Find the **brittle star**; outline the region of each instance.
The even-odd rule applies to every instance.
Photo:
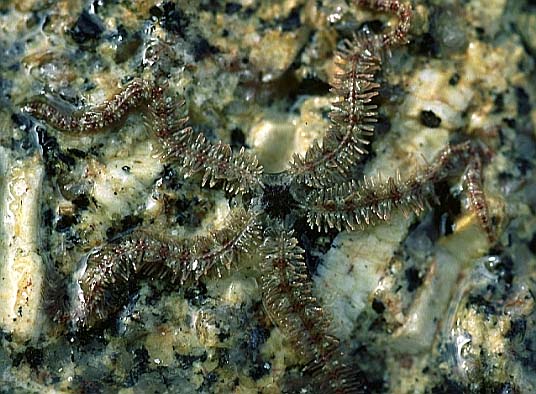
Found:
[[[366,155],[377,117],[377,109],[373,101],[378,92],[377,74],[381,68],[385,50],[406,43],[412,10],[408,4],[392,0],[358,0],[356,4],[381,12],[390,12],[398,18],[398,24],[391,32],[379,35],[362,34],[344,42],[337,54],[337,70],[332,79],[334,100],[330,117],[331,123],[321,143],[314,143],[303,158],[295,154],[287,171],[276,174],[266,174],[256,157],[243,148],[235,154],[229,145],[221,142],[212,145],[203,135],[186,126],[187,119],[177,115],[182,104],[171,93],[167,84],[137,78],[124,87],[121,92],[97,106],[68,113],[47,100],[33,100],[24,107],[25,111],[60,131],[81,135],[102,132],[121,122],[132,112],[143,112],[152,133],[162,143],[159,159],[175,168],[181,176],[199,182],[202,187],[220,187],[226,192],[232,207],[224,227],[199,236],[177,239],[169,235],[158,233],[146,225],[135,228],[90,253],[80,283],[81,307],[77,317],[79,325],[88,328],[114,315],[124,303],[129,284],[143,278],[155,278],[178,286],[197,281],[207,275],[221,275],[239,255],[261,254],[260,280],[264,307],[275,326],[279,327],[296,349],[304,365],[303,371],[312,377],[310,386],[317,386],[323,392],[345,393],[357,391],[358,379],[350,357],[339,348],[339,340],[327,332],[328,321],[312,292],[304,257],[304,251],[294,233],[295,222],[306,220],[311,228],[320,231],[354,231],[381,221],[388,221],[393,210],[421,213],[430,201],[435,200],[434,185],[462,173],[471,206],[490,241],[494,242],[495,236],[482,190],[482,163],[489,158],[489,151],[479,142],[469,141],[446,147],[435,159],[410,176],[381,177],[356,180],[353,173],[357,165]],[[290,199],[282,211],[272,192],[277,189]]]

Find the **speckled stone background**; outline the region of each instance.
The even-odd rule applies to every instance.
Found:
[[[283,171],[293,153],[303,154],[314,139],[322,136],[328,124],[330,76],[336,45],[359,30],[379,31],[396,22],[339,0],[135,1],[0,0],[0,146],[2,234],[0,250],[0,393],[293,393],[292,379],[300,379],[298,355],[265,314],[258,285],[260,255],[245,256],[220,278],[205,278],[198,284],[177,288],[150,279],[134,284],[120,313],[88,330],[76,326],[76,285],[81,263],[92,249],[141,222],[180,236],[199,233],[219,223],[229,208],[223,193],[188,185],[155,158],[156,143],[140,116],[133,114],[121,126],[98,135],[66,135],[20,113],[25,102],[38,94],[53,97],[69,109],[98,104],[134,78],[166,75],[167,84],[185,100],[191,126],[212,141],[222,140],[237,149],[243,146],[255,153],[267,172]],[[370,154],[362,168],[362,174],[409,174],[449,143],[478,138],[494,152],[484,171],[486,196],[499,239],[491,246],[469,212],[461,178],[440,186],[439,203],[419,217],[396,215],[390,221],[362,231],[318,235],[306,230],[299,234],[316,294],[332,324],[330,328],[362,370],[363,386],[355,391],[378,393],[536,393],[536,82],[536,2],[529,0],[415,0],[409,44],[386,54],[380,78],[380,116]],[[155,63],[150,52],[162,42],[166,52]]]

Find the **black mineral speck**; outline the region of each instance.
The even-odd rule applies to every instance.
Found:
[[[269,363],[265,363],[263,362],[254,366],[250,372],[250,376],[253,380],[257,380],[261,378],[270,372],[271,367]]]
[[[230,15],[233,14],[238,13],[241,9],[242,8],[241,4],[234,2],[230,2],[225,5],[225,13]]]
[[[499,113],[503,111],[504,111],[504,95],[501,93],[499,93],[495,95],[494,102],[494,107],[493,112],[495,113]]]
[[[218,49],[210,44],[206,39],[201,37],[193,43],[193,55],[195,61],[199,61],[213,54],[219,53]]]
[[[194,306],[201,306],[207,298],[207,287],[203,282],[199,282],[199,283],[187,288],[184,294],[184,298],[189,301],[190,304]]]
[[[15,353],[12,359],[12,364],[15,368],[19,366],[24,359],[32,369],[36,369],[41,366],[44,360],[44,350],[30,346],[23,352],[19,353]]]
[[[382,314],[385,310],[386,309],[384,304],[383,303],[383,302],[376,298],[374,298],[372,302],[372,307],[375,312],[379,314]]]
[[[536,231],[532,236],[532,237],[528,245],[529,248],[532,253],[536,254]]]
[[[487,298],[480,294],[473,295],[472,294],[468,296],[467,304],[475,306],[478,310],[482,312],[488,316],[495,315],[496,313],[496,308],[494,304]]]
[[[438,117],[433,111],[429,110],[422,110],[420,116],[420,122],[425,126],[431,128],[436,128],[440,126],[441,122],[441,118]]]
[[[43,223],[52,223],[52,222],[54,219],[54,213],[52,209],[48,208],[44,210],[42,215]]]
[[[262,327],[258,326],[253,328],[250,333],[247,340],[248,350],[253,353],[258,352],[260,347],[267,339],[269,335],[269,331]]]
[[[69,154],[77,158],[84,159],[87,157],[87,153],[86,152],[79,149],[73,148],[68,148],[67,151]]]
[[[175,358],[180,368],[186,370],[192,367],[193,363],[197,361],[201,361],[202,362],[206,361],[207,357],[207,356],[206,352],[201,355],[184,355],[177,353],[175,353]]]
[[[299,244],[305,251],[305,262],[310,274],[314,275],[320,262],[320,256],[326,253],[330,248],[337,234],[338,234],[336,230],[332,229],[325,234],[319,235],[319,233],[311,229],[307,221],[302,219],[303,220],[297,220],[294,224],[294,229],[298,235]]]
[[[428,33],[423,34],[423,35],[416,37],[414,47],[416,50],[417,54],[426,56],[431,57],[437,57],[440,51],[439,45],[434,38],[432,34]]]
[[[214,383],[216,382],[218,378],[218,374],[214,372],[211,372],[207,375],[206,379],[208,383]]]
[[[439,197],[440,202],[438,206],[440,208],[434,210],[434,221],[437,225],[437,237],[451,234],[454,230],[455,217],[456,219],[462,211],[462,206],[459,198],[450,192],[450,186],[448,182],[440,182],[435,185],[435,195]],[[433,241],[438,238],[431,238]]]
[[[510,256],[506,255],[502,255],[500,259],[500,263],[495,267],[498,272],[499,280],[503,282],[508,287],[512,286],[513,279],[513,275],[514,262]]]
[[[68,231],[71,226],[77,223],[77,220],[75,216],[71,215],[62,215],[57,221],[55,227],[56,231],[60,232],[60,233]]]
[[[15,367],[19,367],[24,358],[24,353],[14,353],[12,357],[12,366]]]
[[[527,328],[527,323],[526,319],[520,318],[517,319],[512,321],[510,327],[509,331],[506,333],[505,337],[511,340],[517,337],[522,340],[525,335]]]
[[[160,22],[163,28],[171,32],[184,37],[185,31],[189,24],[189,20],[186,15],[181,9],[177,7],[175,3],[171,2],[167,2],[162,5],[161,13],[156,11],[152,7],[152,15],[159,15]]]
[[[9,332],[5,332],[1,330],[0,331],[0,336],[4,336],[2,337],[8,342],[12,342],[13,338],[13,334]]]
[[[142,218],[132,215],[128,215],[121,219],[120,223],[113,227],[108,228],[106,232],[107,237],[109,241],[113,240],[120,235],[126,231],[131,230],[137,226],[142,223]]]
[[[449,85],[453,86],[457,85],[460,80],[460,75],[458,73],[454,73],[450,78],[449,81]]]
[[[221,12],[223,9],[223,4],[224,2],[220,0],[201,0],[198,5],[199,9],[203,11],[207,11],[213,13]]]
[[[300,27],[301,23],[300,18],[300,11],[299,7],[292,9],[288,17],[283,20],[281,24],[281,27],[283,31],[292,31]]]
[[[89,10],[84,9],[77,20],[74,26],[71,30],[71,35],[74,41],[80,44],[85,43],[90,40],[94,40],[99,38],[105,30],[103,23],[97,15],[89,13]]]
[[[423,281],[422,277],[420,275],[419,270],[415,267],[410,267],[405,270],[405,277],[408,283],[407,288],[408,291],[412,292],[422,285]]]
[[[155,5],[151,7],[150,6],[149,13],[150,14],[152,18],[153,17],[157,19],[159,19],[164,15],[164,11],[159,7]]]
[[[483,27],[477,27],[476,26],[475,31],[479,40],[484,40],[485,38],[486,31],[485,30]]]
[[[532,165],[530,161],[526,159],[522,158],[516,158],[515,161],[515,165],[518,169],[520,171],[521,175],[525,176],[530,169],[532,169]]]
[[[42,349],[30,346],[25,350],[24,355],[25,359],[32,369],[36,369],[40,366],[41,366],[44,360],[44,353]]]
[[[45,129],[41,127],[37,127],[36,130],[38,138],[38,142],[41,147],[44,161],[45,165],[45,170],[48,175],[56,175],[58,171],[56,154],[59,149],[59,145],[56,138],[49,135]]]
[[[521,87],[516,87],[515,90],[517,102],[517,111],[520,116],[527,115],[531,112],[530,98],[527,92]]]
[[[371,34],[381,34],[385,28],[385,24],[380,20],[379,19],[376,19],[372,20],[368,20],[364,22],[358,27],[358,31],[368,35]]]
[[[88,208],[90,203],[90,200],[86,194],[79,194],[81,195],[77,195],[72,201],[73,204],[79,209],[83,210]]]
[[[240,128],[234,128],[231,132],[231,144],[230,144],[233,149],[240,149],[241,147],[245,146],[245,136],[243,132]]]
[[[220,329],[220,331],[218,334],[218,338],[220,342],[224,342],[231,337],[231,333],[228,330]]]
[[[513,118],[503,118],[502,120],[508,127],[516,129],[516,120]],[[503,144],[503,138],[500,134],[501,140],[501,144]]]
[[[170,205],[170,210],[168,214],[172,217],[174,217],[177,223],[182,226],[196,227],[200,225],[207,208],[206,201],[200,200],[196,197],[190,198],[180,198],[175,201],[173,205]]]
[[[318,78],[314,77],[308,77],[301,80],[297,88],[296,95],[297,97],[307,95],[314,96],[319,95],[324,95],[329,93],[331,86],[327,83]]]
[[[392,125],[390,119],[384,115],[380,114],[377,121],[374,126],[374,135],[378,137],[378,136],[382,136],[386,134],[389,130],[391,130]]]

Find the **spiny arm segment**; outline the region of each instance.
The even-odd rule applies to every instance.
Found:
[[[92,107],[71,111],[64,110],[52,100],[46,100],[42,97],[35,98],[25,105],[23,110],[38,119],[44,121],[51,126],[61,131],[78,135],[83,135],[101,132],[115,125],[125,119],[128,114],[133,111],[140,108],[150,100],[152,94],[153,88],[151,83],[139,78],[135,78],[119,92],[109,99],[98,105]]]
[[[340,351],[338,339],[328,334],[328,321],[323,314],[322,308],[313,294],[305,263],[303,257],[304,251],[298,246],[298,242],[291,231],[287,231],[280,223],[275,226],[267,230],[265,239],[261,247],[261,252],[264,257],[261,267],[261,285],[264,306],[273,323],[279,328],[296,349],[305,364],[303,371],[311,380],[310,386],[322,393],[346,394],[359,392],[358,368],[351,368],[346,362],[348,358]]]
[[[264,170],[255,156],[245,151],[244,147],[237,153],[232,152],[230,145],[220,142],[212,144],[201,133],[195,133],[191,127],[183,127],[187,122],[187,118],[181,118],[176,115],[177,110],[181,106],[171,99],[162,91],[155,97],[154,102],[150,109],[150,113],[155,133],[162,143],[159,155],[161,159],[174,164],[185,178],[200,176],[202,186],[207,185],[211,187],[220,185],[228,192],[234,194],[242,194],[260,190],[263,186],[261,179]]]
[[[481,167],[481,157],[486,154],[481,145],[474,142],[466,142],[460,144],[449,146],[440,152],[432,163],[422,168],[415,174],[405,179],[398,174],[394,177],[389,177],[385,182],[379,175],[377,179],[371,178],[365,178],[362,182],[351,181],[332,187],[312,192],[309,197],[304,207],[308,212],[308,221],[311,227],[315,226],[320,230],[326,231],[330,228],[336,228],[340,230],[355,230],[360,227],[389,219],[393,210],[399,209],[406,214],[413,212],[417,214],[423,211],[429,200],[436,198],[434,194],[434,185],[443,180],[465,170],[464,181],[467,187],[471,207],[477,215],[481,225],[491,241],[495,238],[494,231],[490,223],[488,207],[482,192]]]
[[[51,126],[61,131],[79,135],[93,134],[107,130],[121,122],[132,112],[139,111],[146,115],[148,125],[163,144],[160,150],[160,159],[175,164],[184,177],[201,176],[201,184],[212,187],[220,185],[231,194],[242,194],[262,188],[261,176],[264,171],[257,159],[242,148],[238,153],[233,153],[230,146],[221,142],[212,145],[201,133],[195,133],[191,127],[186,127],[187,117],[178,116],[179,109],[184,105],[184,101],[176,100],[169,94],[166,84],[156,86],[151,82],[137,78],[132,81],[113,97],[96,106],[73,111],[65,111],[54,101],[38,98],[31,101],[24,107],[25,111],[33,116],[46,122]]]
[[[379,85],[374,82],[374,74],[379,69],[380,59],[374,52],[359,45],[346,40],[344,48],[338,52],[336,62],[337,70],[333,78],[331,91],[336,97],[329,115],[331,123],[322,142],[321,146],[317,141],[309,148],[304,157],[295,154],[291,163],[290,172],[296,177],[298,181],[312,187],[318,188],[331,184],[333,180],[347,175],[352,166],[366,154],[366,148],[372,135],[377,117],[376,106],[371,103],[372,98],[378,94],[377,89]]]
[[[293,236],[293,232],[278,226],[278,229],[268,230],[260,250],[265,259],[261,264],[261,285],[264,307],[273,322],[295,346],[303,360],[307,362],[322,358],[324,353],[332,351],[338,344],[336,338],[325,335],[327,324],[323,316],[322,310],[316,299],[312,294],[312,290],[303,256],[304,250],[298,246],[298,240]]]
[[[321,144],[315,142],[303,157],[294,154],[289,171],[299,182],[315,188],[321,188],[347,178],[352,168],[367,152],[366,147],[370,142],[377,119],[377,107],[371,103],[373,97],[377,95],[379,86],[375,81],[375,75],[380,68],[382,60],[382,52],[393,46],[405,43],[410,25],[411,8],[409,4],[391,0],[358,0],[355,5],[393,14],[399,18],[397,26],[389,32],[378,36],[372,35],[356,35],[352,41],[345,40],[341,48],[336,54],[336,68],[332,81],[332,92],[335,97],[332,110],[329,115],[331,123]]]
[[[223,268],[228,268],[240,253],[246,253],[252,246],[256,245],[260,230],[258,211],[254,209],[247,210],[241,207],[232,208],[224,228],[210,231],[208,235],[198,236],[188,239],[176,240],[143,228],[137,229],[115,242],[107,244],[88,256],[87,267],[80,281],[84,302],[83,323],[89,326],[95,322],[104,320],[123,305],[130,285],[141,278],[155,278],[179,285],[189,281],[196,281],[204,276],[214,273],[220,276]]]

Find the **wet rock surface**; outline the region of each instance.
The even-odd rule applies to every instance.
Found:
[[[31,97],[54,101],[65,114],[102,102],[134,78],[156,78],[185,100],[191,126],[211,141],[225,141],[237,152],[242,148],[255,153],[265,168],[282,172],[294,153],[301,154],[327,130],[333,53],[343,40],[359,29],[377,32],[389,27],[388,18],[338,1],[281,0],[235,1],[59,1],[24,0],[0,2],[0,146],[2,234],[0,254],[0,393],[38,392],[281,393],[302,387],[299,355],[268,317],[259,288],[259,256],[254,252],[234,263],[229,271],[180,288],[152,278],[118,287],[122,306],[114,315],[89,328],[79,326],[78,277],[89,254],[144,224],[177,237],[193,236],[220,224],[229,208],[225,194],[191,185],[155,158],[159,142],[150,136],[145,119],[135,112],[106,133],[70,136],[23,114],[22,109]],[[380,120],[361,172],[365,175],[410,173],[448,144],[470,139],[482,141],[490,150],[490,160],[484,164],[484,190],[499,239],[491,245],[477,228],[460,178],[438,186],[438,202],[419,217],[399,215],[377,226],[351,232],[317,233],[303,223],[294,223],[315,292],[331,323],[331,332],[338,337],[358,365],[362,391],[377,393],[529,393],[536,392],[536,175],[536,84],[534,77],[536,46],[536,6],[530,1],[473,0],[446,5],[436,1],[414,1],[414,18],[408,44],[386,55],[380,81]],[[262,203],[272,217],[286,218],[301,202],[289,187],[267,185]]]

